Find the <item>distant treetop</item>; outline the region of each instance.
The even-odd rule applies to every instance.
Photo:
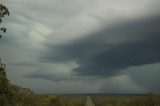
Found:
[[[8,15],[10,14],[8,9],[5,5],[1,4],[0,5],[0,25],[2,22],[2,18],[6,15],[10,16]],[[7,29],[4,27],[0,27],[0,32],[1,30],[4,34],[5,33]],[[2,36],[3,35],[0,35],[0,39]]]

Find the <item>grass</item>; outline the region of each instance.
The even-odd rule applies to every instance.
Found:
[[[30,94],[26,95],[17,95],[12,98],[14,99],[12,99],[10,104],[7,103],[3,105],[1,104],[0,106],[84,106],[85,101],[85,97],[81,96],[42,96],[33,94]]]
[[[116,96],[118,97],[112,96],[93,96],[92,98],[96,106],[160,106],[160,95],[148,95],[146,96]]]
[[[85,106],[85,96],[63,96],[45,95],[27,94],[23,95],[19,94],[13,97],[11,101],[11,104],[0,105],[1,106]],[[149,95],[145,96],[93,96],[91,97],[96,106],[160,106],[160,95]]]

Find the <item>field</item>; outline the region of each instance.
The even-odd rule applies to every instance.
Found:
[[[34,95],[36,94],[32,95],[30,94],[28,95],[18,95],[13,98],[11,103],[9,104],[1,104],[0,106],[160,106],[160,97],[159,95],[155,95],[139,96],[95,96],[85,96],[87,95],[82,96],[78,96],[74,95],[70,96],[64,95],[66,96],[60,95]],[[1,98],[0,101],[1,103]]]
[[[144,96],[92,96],[92,99],[95,105],[96,106],[160,106],[160,96],[158,95],[148,95]]]
[[[85,97],[83,96],[55,96],[56,97],[55,98],[53,98],[54,96],[48,96],[50,97],[46,97],[51,100],[49,100],[51,106],[84,106],[85,104]],[[57,98],[58,99],[54,99],[56,98]]]

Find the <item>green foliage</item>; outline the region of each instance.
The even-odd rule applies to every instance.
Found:
[[[49,105],[50,106],[55,106],[59,105],[60,101],[60,98],[57,96],[48,96],[46,99]]]
[[[33,93],[30,89],[23,88],[15,85],[11,85],[6,77],[0,77],[1,79],[1,90],[0,92],[3,92],[5,94],[11,94],[11,96],[9,97],[5,95],[1,95],[0,98],[0,106],[84,106],[84,101],[85,101],[84,97],[72,96],[59,96],[47,95],[49,96],[41,95],[37,95]]]
[[[9,82],[7,78],[5,76],[1,75],[0,76],[0,106],[7,106],[11,101],[13,93],[12,92],[10,88]]]
[[[3,16],[8,15],[9,17],[9,11],[7,7],[5,5],[1,4],[0,5],[0,25],[2,22],[2,17],[5,17]],[[5,33],[7,29],[4,27],[0,27],[0,30]],[[0,39],[2,37],[0,34]]]
[[[8,80],[5,76],[1,75],[0,76],[0,94],[6,94],[8,92],[9,88],[9,81]]]

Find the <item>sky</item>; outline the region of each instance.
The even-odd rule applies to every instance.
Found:
[[[7,26],[7,33],[5,33],[0,41],[0,56],[2,60],[7,66],[7,76],[12,83],[27,88],[29,88],[38,93],[66,94],[75,93],[143,93],[160,92],[160,41],[160,0],[1,0],[1,3],[7,6],[10,12],[10,16],[4,17],[1,26]]]

